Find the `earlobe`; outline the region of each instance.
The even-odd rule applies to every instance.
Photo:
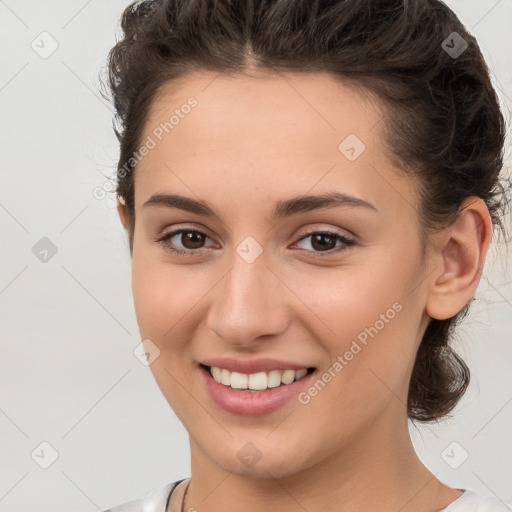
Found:
[[[117,202],[117,210],[119,218],[124,229],[127,229],[127,216],[126,205],[123,198],[119,196],[118,195]]]
[[[437,239],[436,250],[434,254],[436,269],[432,274],[431,284],[426,305],[426,312],[431,318],[442,320],[452,317],[461,311],[471,298],[477,288],[484,267],[486,255],[491,242],[493,227],[487,206],[482,199],[472,196],[463,201],[457,218],[452,224],[436,235]]]

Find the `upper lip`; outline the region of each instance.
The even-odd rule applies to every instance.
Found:
[[[201,364],[212,367],[217,367],[237,372],[251,374],[251,373],[266,372],[273,370],[285,370],[289,369],[298,370],[305,368],[312,368],[312,365],[297,363],[269,358],[262,358],[250,360],[246,360],[231,358],[212,358],[201,361]]]

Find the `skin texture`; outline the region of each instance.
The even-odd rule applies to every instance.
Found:
[[[190,435],[192,473],[185,509],[213,512],[230,510],[259,511],[439,511],[459,496],[460,492],[442,484],[421,463],[414,452],[408,432],[406,398],[416,352],[430,317],[443,319],[458,313],[476,290],[493,229],[485,203],[476,197],[467,198],[457,221],[430,239],[428,255],[422,256],[417,212],[419,201],[415,182],[390,164],[380,133],[382,113],[378,102],[326,74],[222,75],[195,71],[173,86],[166,85],[150,110],[142,141],[192,96],[199,102],[138,164],[135,176],[135,226],[132,259],[132,290],[142,339],[149,339],[161,351],[150,367],[160,389]],[[211,357],[259,358],[270,357],[315,366],[321,376],[366,328],[373,326],[395,303],[401,308],[307,405],[294,399],[272,414],[246,418],[222,410],[212,402],[199,375],[198,362]],[[378,209],[340,206],[299,213],[272,223],[270,217],[274,202],[305,194],[319,194],[333,190],[363,199]],[[217,219],[162,206],[142,207],[156,193],[178,194],[208,202],[218,215]],[[207,235],[200,250],[178,235],[164,243],[195,254],[177,256],[156,239],[166,232],[183,227],[196,229]],[[330,239],[327,257],[311,237],[300,240],[307,229],[335,231],[356,241],[350,248]],[[352,162],[337,147],[350,134],[356,134],[367,148]],[[264,251],[250,264],[235,250],[250,235]],[[249,468],[236,454],[249,441],[261,454],[261,459]],[[123,203],[119,201],[118,212],[125,229],[131,229]]]

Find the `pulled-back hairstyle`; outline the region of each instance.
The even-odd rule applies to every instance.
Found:
[[[121,22],[123,36],[109,53],[108,81],[116,111],[114,129],[120,143],[120,155],[117,171],[117,196],[125,203],[128,216],[130,245],[133,250],[134,210],[134,175],[136,164],[132,157],[138,150],[148,112],[160,88],[195,70],[215,71],[233,75],[255,70],[263,72],[327,72],[342,82],[347,81],[380,99],[385,115],[381,124],[381,133],[394,164],[416,180],[421,199],[418,214],[422,243],[428,240],[428,235],[447,226],[456,218],[463,199],[475,195],[485,201],[494,225],[503,226],[501,219],[506,203],[499,177],[503,164],[505,124],[486,64],[475,39],[446,5],[440,0],[148,0],[132,3],[124,11]],[[431,319],[418,350],[409,388],[408,401],[408,418],[424,422],[437,420],[451,411],[464,393],[469,383],[469,370],[465,363],[448,345],[455,324],[467,314],[469,302],[457,316],[444,320]]]

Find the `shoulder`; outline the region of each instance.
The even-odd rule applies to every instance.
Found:
[[[144,497],[123,503],[103,511],[104,512],[166,512],[167,504],[170,495],[174,489],[184,479],[169,483],[154,489]]]
[[[465,490],[462,495],[441,512],[510,512],[512,509],[512,504],[504,503],[494,497],[482,496],[475,492],[470,490]]]

